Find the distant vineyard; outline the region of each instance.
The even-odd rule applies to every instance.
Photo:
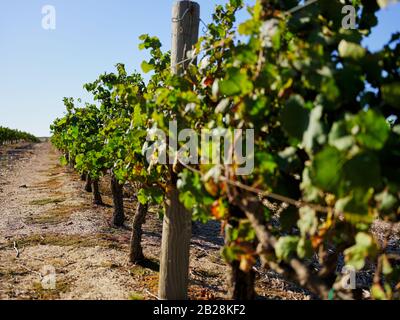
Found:
[[[33,135],[29,133],[17,130],[10,129],[5,127],[0,127],[0,145],[15,143],[23,141],[28,142],[35,142],[35,143],[39,142],[39,139]]]

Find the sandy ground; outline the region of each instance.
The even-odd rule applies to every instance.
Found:
[[[156,299],[158,280],[159,255],[161,236],[161,222],[155,212],[149,214],[144,229],[143,245],[145,255],[149,260],[142,266],[132,266],[128,261],[129,226],[135,204],[131,199],[125,199],[127,217],[126,228],[118,229],[113,228],[108,224],[112,214],[111,200],[106,180],[102,184],[103,200],[108,206],[95,206],[91,204],[91,195],[83,191],[83,184],[75,173],[59,164],[59,153],[47,142],[34,145],[25,145],[0,152],[0,299]],[[190,299],[219,299],[225,297],[227,268],[221,258],[220,251],[223,243],[217,222],[195,227],[191,248],[190,277]],[[258,272],[257,291],[261,297],[272,299],[308,299],[307,295],[272,274]],[[51,285],[49,290],[45,284]]]

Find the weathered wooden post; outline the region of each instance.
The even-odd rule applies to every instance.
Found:
[[[187,54],[198,41],[200,18],[200,7],[198,3],[191,1],[178,1],[173,5],[172,20],[172,39],[171,58],[172,72],[179,75],[186,69],[190,62],[187,58]],[[183,63],[179,62],[186,61]]]
[[[179,201],[179,192],[176,187],[177,177],[175,173],[171,169],[171,181],[168,187],[166,203],[166,211],[163,222],[162,243],[160,265],[159,298],[171,300],[184,300],[188,298],[189,258],[191,231],[191,215],[183,206]],[[197,42],[198,38],[200,19],[200,6],[196,2],[188,1],[178,1],[173,6],[171,67],[173,73],[179,75],[183,73],[191,61],[181,62],[187,59],[187,54]]]

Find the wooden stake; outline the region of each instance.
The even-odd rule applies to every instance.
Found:
[[[200,18],[200,7],[198,3],[191,1],[178,1],[173,5],[172,20],[172,39],[171,60],[172,72],[175,74],[182,74],[189,64],[189,60],[182,63],[181,62],[188,59],[187,54],[198,41]]]
[[[162,241],[160,265],[159,298],[162,300],[186,300],[188,296],[189,262],[189,258],[191,231],[191,215],[179,201],[179,192],[176,186],[177,177],[171,169],[171,185],[169,186],[166,198],[166,211],[163,223]],[[181,75],[187,67],[190,61],[182,62],[187,59],[187,54],[197,42],[199,29],[200,17],[200,5],[191,1],[179,1],[174,4],[173,8],[172,31],[172,53],[171,57],[172,71],[174,74]]]

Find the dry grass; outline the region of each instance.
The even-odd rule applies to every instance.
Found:
[[[142,277],[141,282],[141,283],[145,285],[146,287],[152,294],[157,295],[158,291],[159,278],[158,274],[154,274],[156,275],[150,275]]]
[[[29,205],[42,206],[50,204],[58,204],[66,201],[64,200],[66,199],[56,198],[46,198],[44,199],[40,199],[29,202]]]
[[[52,178],[47,180],[43,182],[38,183],[33,185],[32,188],[36,189],[47,188],[45,189],[55,190],[60,189],[63,184],[63,182],[58,178],[60,177],[54,177]]]
[[[129,270],[129,272],[132,276],[137,277],[142,277],[153,274],[153,272],[151,270],[144,268],[140,266],[135,266]]]
[[[29,274],[30,273],[26,270],[21,268],[20,270],[10,269],[0,268],[0,281],[2,281],[6,279],[11,279],[20,276],[25,276]]]
[[[37,300],[54,300],[59,299],[61,298],[61,294],[69,292],[71,289],[72,283],[66,279],[62,279],[62,280],[57,279],[56,284],[56,288],[54,289],[44,289],[41,283],[39,282],[35,282],[32,289],[30,293],[31,294],[31,298]]]
[[[91,207],[88,205],[83,205],[79,206],[60,206],[51,209],[42,214],[29,217],[25,219],[25,222],[29,224],[48,224],[53,225],[68,221],[69,219],[74,213],[86,210]]]
[[[21,238],[15,241],[21,247],[27,247],[41,245],[50,245],[64,247],[101,247],[113,249],[121,249],[122,244],[120,242],[114,241],[115,239],[103,234],[98,234],[91,236],[70,235],[54,234],[49,233],[47,234],[36,234]],[[12,245],[11,241],[9,245]]]
[[[210,270],[200,269],[195,269],[197,270],[193,271],[197,275],[203,278],[216,278],[220,277],[221,274],[219,272]]]
[[[139,293],[134,292],[129,295],[129,300],[135,300],[133,301],[140,300],[145,300],[145,299],[143,295]]]

